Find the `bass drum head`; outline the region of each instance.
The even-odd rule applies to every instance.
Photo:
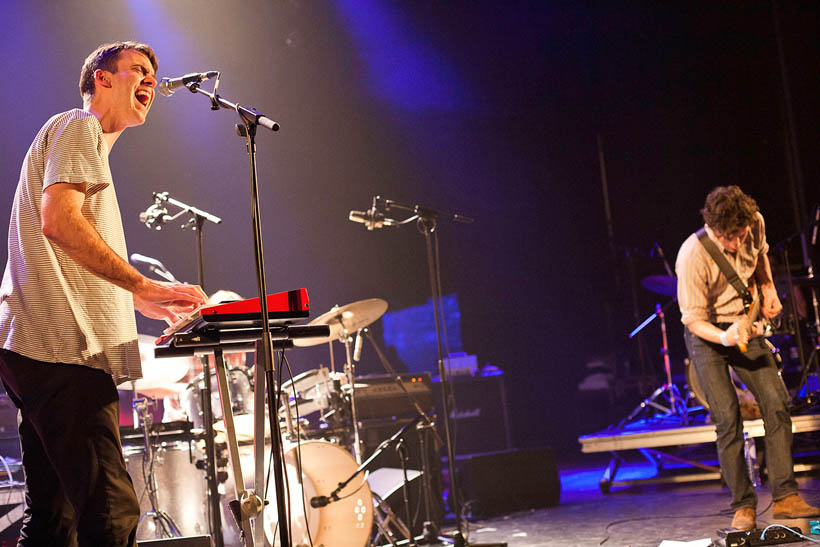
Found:
[[[372,494],[363,474],[356,477],[339,494],[340,499],[321,508],[313,508],[310,504],[311,497],[327,496],[342,482],[348,479],[358,467],[352,455],[341,446],[322,440],[302,441],[300,445],[284,442],[289,507],[292,515],[291,524],[292,546],[297,547],[313,545],[317,547],[363,547],[368,544],[372,530],[373,518]],[[266,546],[280,547],[275,484],[272,472],[267,487],[267,504],[263,511]],[[246,488],[253,488],[253,446],[240,446],[240,458]],[[229,522],[224,531],[225,545],[240,545],[238,526],[233,522]],[[229,465],[227,486],[231,492],[226,499],[235,497],[233,473]],[[270,443],[265,443],[265,465],[266,473],[270,456]],[[298,456],[301,451],[302,481],[298,476]]]
[[[357,469],[356,461],[349,452],[335,444],[316,440],[286,447],[285,459],[290,493],[289,500],[292,512],[291,529],[294,546],[311,545],[333,547],[362,547],[367,544],[372,530],[373,517],[372,494],[364,475],[359,475],[339,493],[339,500],[317,509],[310,506],[310,499],[316,496],[327,496],[342,482],[351,476]],[[270,502],[264,512],[265,532],[268,542],[275,547],[280,546],[274,482],[272,475],[268,487],[268,498]],[[298,459],[301,451],[302,483],[298,481]]]

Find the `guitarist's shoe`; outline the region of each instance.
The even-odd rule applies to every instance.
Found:
[[[743,531],[752,530],[756,527],[756,512],[755,508],[749,507],[742,507],[736,511],[732,520],[731,527],[737,530]]]
[[[795,494],[774,503],[773,510],[774,518],[783,518],[788,519],[820,516],[820,508],[808,505],[800,496]]]

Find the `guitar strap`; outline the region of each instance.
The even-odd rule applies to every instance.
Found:
[[[752,295],[748,287],[739,277],[736,271],[729,262],[725,256],[719,249],[715,243],[711,240],[706,232],[705,227],[701,227],[696,233],[700,242],[709,253],[719,267],[721,271],[728,281],[741,297],[747,309],[753,300]]]

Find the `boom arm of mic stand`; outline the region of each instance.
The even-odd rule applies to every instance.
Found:
[[[385,210],[388,211],[393,208],[409,211],[420,217],[427,218],[445,218],[457,222],[468,224],[474,222],[474,219],[460,214],[446,212],[439,210],[418,205],[412,205],[404,204],[391,200],[383,200],[377,196],[377,201],[383,201],[385,205]]]
[[[413,418],[410,422],[405,425],[389,438],[381,443],[373,453],[373,454],[360,464],[353,474],[344,481],[338,484],[337,488],[333,491],[326,497],[335,502],[340,492],[357,476],[369,466],[371,462],[377,458],[381,453],[403,436],[406,431],[417,423],[424,415],[422,414]]]
[[[186,212],[219,225],[222,221],[221,218],[190,205],[184,203],[168,196],[168,192],[164,192],[160,193],[155,193],[155,198],[169,203],[183,210],[165,220],[173,220]]]
[[[272,131],[279,131],[280,125],[276,122],[255,109],[227,101],[218,95],[201,89],[199,82],[193,82],[185,86],[193,93],[198,93],[204,95],[210,99],[213,109],[223,108],[236,111],[245,122],[250,124],[262,126]]]
[[[406,388],[400,376],[389,361],[380,347],[374,339],[368,328],[364,328],[362,331],[374,348],[380,361],[387,372],[391,375],[415,408],[419,416],[424,418],[425,422],[430,425],[438,443],[441,447],[444,443],[437,430],[434,423],[422,408],[418,401]]]

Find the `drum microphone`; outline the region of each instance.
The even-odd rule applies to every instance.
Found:
[[[163,95],[169,97],[174,94],[177,89],[184,87],[192,83],[200,83],[205,80],[218,76],[219,72],[217,71],[207,71],[209,72],[196,73],[192,73],[176,78],[162,78],[158,86],[158,92]]]
[[[357,362],[361,360],[362,346],[362,329],[358,329],[354,345],[353,360]]]
[[[338,494],[333,494],[330,496],[315,496],[310,499],[310,503],[311,507],[316,508],[321,508],[326,506],[335,501],[339,500]]]

